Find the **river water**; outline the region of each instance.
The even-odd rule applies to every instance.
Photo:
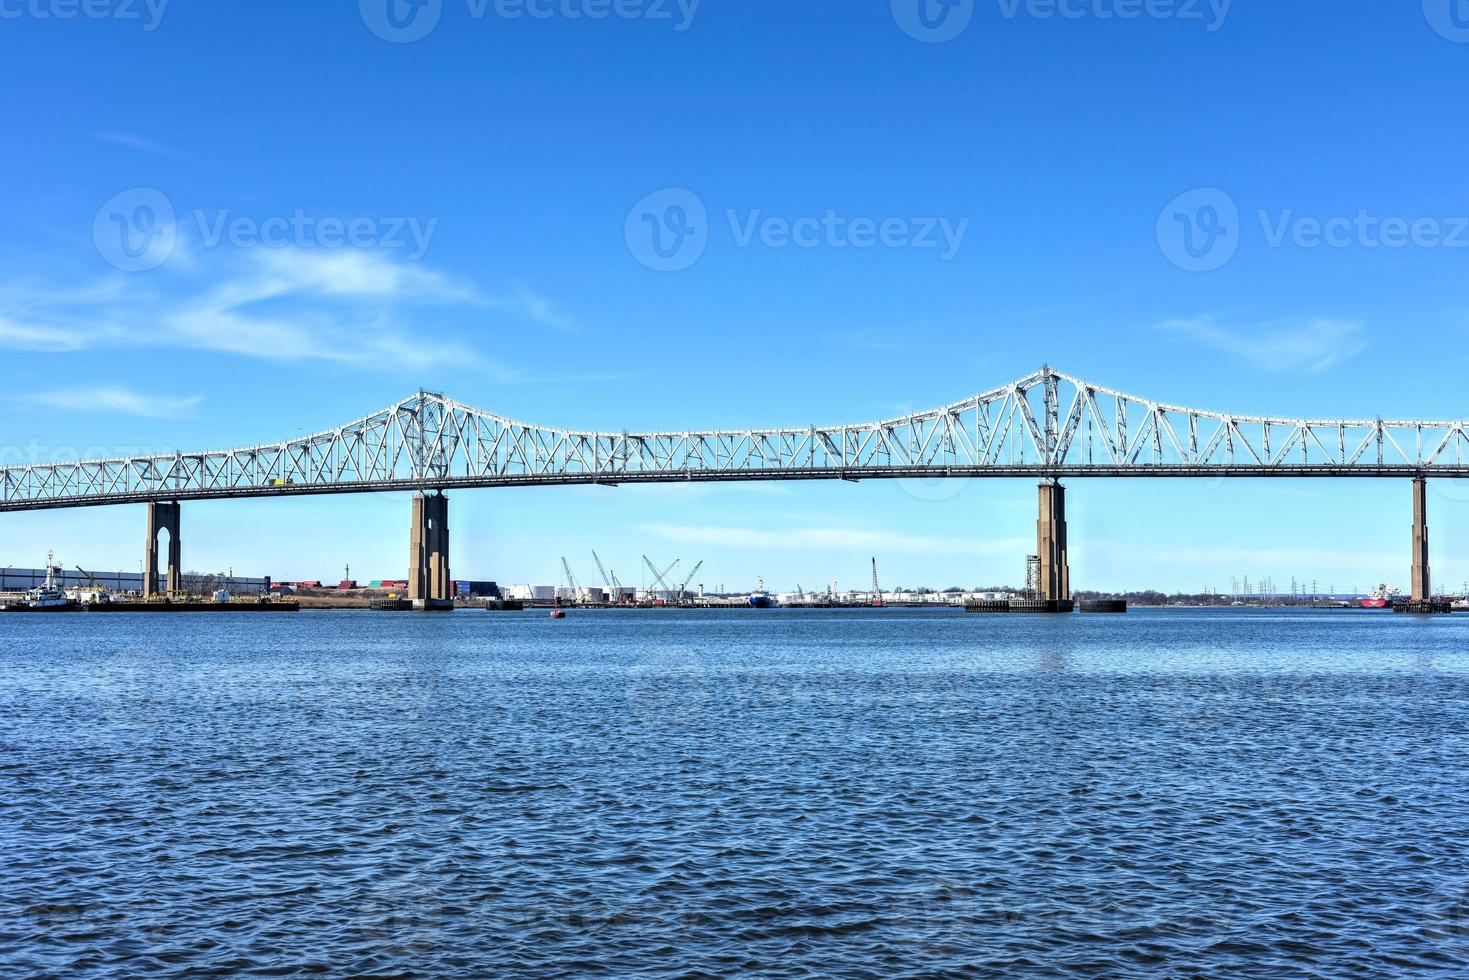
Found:
[[[400,976],[721,975],[880,977],[947,975],[1366,976],[1469,972],[1469,616],[1422,619],[1370,612],[1136,611],[1125,617],[985,618],[947,611],[577,612],[557,623],[539,613],[420,616],[341,611],[282,616],[6,616],[0,627],[0,974],[124,977],[303,974]]]

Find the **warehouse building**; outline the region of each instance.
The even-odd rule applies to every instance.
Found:
[[[96,572],[85,575],[73,569],[60,572],[56,577],[58,586],[65,590],[101,588],[115,592],[142,592],[143,574],[139,572]],[[225,590],[234,595],[255,595],[269,592],[271,581],[269,577],[262,578],[184,573],[182,584],[185,590],[201,593]],[[0,571],[0,592],[23,592],[43,586],[46,579],[46,569],[6,568]],[[160,573],[157,589],[160,593],[166,589],[166,577]]]

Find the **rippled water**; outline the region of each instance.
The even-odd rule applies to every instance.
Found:
[[[794,975],[1079,974],[1377,976],[1469,972],[1469,617],[1418,619],[1378,613],[1135,612],[1126,617],[994,618],[935,611],[741,612],[577,613],[557,624],[539,614],[414,617],[339,611],[280,617],[0,616],[0,973],[148,977],[175,975]]]

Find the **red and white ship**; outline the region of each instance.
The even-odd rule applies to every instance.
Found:
[[[1401,596],[1401,590],[1388,584],[1382,584],[1367,597],[1362,599],[1361,603],[1364,608],[1379,609],[1392,608]]]

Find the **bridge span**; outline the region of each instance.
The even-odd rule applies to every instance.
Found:
[[[239,449],[48,463],[0,469],[0,512],[144,503],[150,505],[148,556],[156,570],[158,533],[170,531],[169,581],[177,581],[179,503],[204,499],[409,491],[441,500],[445,491],[462,488],[641,483],[977,477],[1031,477],[1042,481],[1038,545],[1045,574],[1042,598],[1067,597],[1064,494],[1046,489],[1069,477],[1400,477],[1414,480],[1414,599],[1429,598],[1425,481],[1430,477],[1468,478],[1466,421],[1357,419],[1315,420],[1232,414],[1171,405],[1123,393],[1044,367],[1034,374],[952,404],[887,420],[855,424],[676,432],[581,431],[521,423],[424,391],[345,425],[278,443]],[[448,540],[446,503],[415,504],[410,592],[427,601],[446,598]]]

